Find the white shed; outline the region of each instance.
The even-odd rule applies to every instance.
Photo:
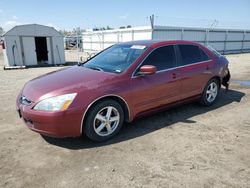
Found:
[[[56,30],[52,27],[34,24],[29,24],[27,25],[22,25],[16,26],[4,34],[4,51],[3,49],[4,57],[4,61],[5,67],[20,66],[39,66],[52,65],[65,64],[64,43],[63,39],[63,35]]]

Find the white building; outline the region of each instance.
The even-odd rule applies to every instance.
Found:
[[[99,31],[87,31],[82,34],[83,50],[88,51],[99,51],[108,47],[116,43],[137,40],[186,40],[195,41],[202,44],[211,46],[217,50],[222,53],[235,53],[250,52],[250,30],[238,30],[222,29],[200,28],[182,27],[160,26],[154,26],[153,29],[150,25],[145,27],[137,27],[133,28],[119,29]]]
[[[63,40],[63,36],[56,30],[52,27],[42,26],[44,25],[31,24],[26,25],[22,25],[16,26],[4,34],[4,45],[5,49],[3,50],[4,56],[4,61],[5,67],[22,66],[41,66],[50,65],[65,64],[64,44]]]

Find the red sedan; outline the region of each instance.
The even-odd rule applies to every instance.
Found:
[[[55,137],[74,137],[79,136],[84,133],[86,136],[95,141],[104,141],[112,137],[119,132],[124,122],[130,122],[137,118],[183,102],[194,100],[199,100],[202,104],[207,106],[211,105],[216,101],[221,85],[227,86],[230,76],[228,68],[228,62],[225,57],[214,50],[209,49],[200,44],[188,41],[137,41],[117,44],[101,52],[86,62],[78,65],[44,75],[27,82],[21,91],[17,98],[17,109],[19,114],[30,129],[44,135]]]

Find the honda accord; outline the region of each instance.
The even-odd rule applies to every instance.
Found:
[[[92,140],[97,141],[104,141],[111,138],[118,133],[125,121],[130,122],[137,118],[189,101],[198,100],[205,106],[209,106],[216,102],[222,84],[227,87],[230,77],[227,59],[216,51],[194,42],[178,40],[168,41],[150,41],[136,41],[116,44],[104,50],[83,63],[44,75],[27,82],[17,97],[16,104],[19,115],[24,121],[28,128],[43,135],[54,137],[76,137],[84,134]]]

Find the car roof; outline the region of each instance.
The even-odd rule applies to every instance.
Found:
[[[138,40],[140,41],[135,41],[125,42],[121,44],[136,45],[142,45],[146,46],[157,47],[162,45],[179,44],[188,44],[199,45],[200,47],[200,44],[196,42],[183,40]]]

